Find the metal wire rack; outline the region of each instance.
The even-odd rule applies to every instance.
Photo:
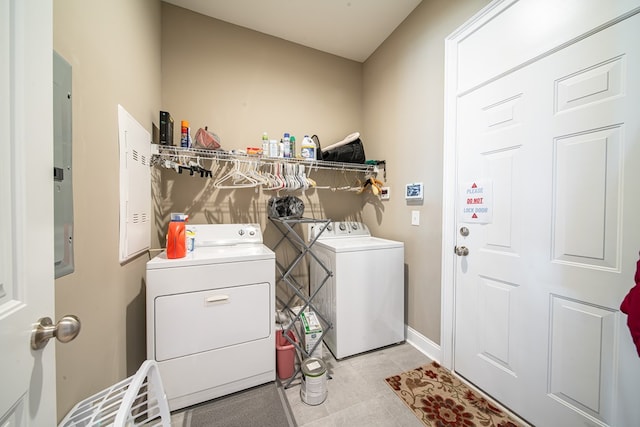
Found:
[[[151,149],[152,158],[151,165],[156,165],[166,159],[175,160],[173,159],[194,160],[199,158],[206,159],[213,159],[223,161],[238,161],[257,162],[260,164],[268,164],[276,162],[296,164],[301,164],[311,169],[335,170],[351,172],[361,172],[367,175],[376,175],[382,170],[384,172],[385,166],[385,162],[378,162],[374,164],[364,163],[365,164],[348,163],[292,158],[277,158],[267,157],[256,154],[248,154],[240,152],[221,150],[212,150],[193,148],[186,148],[164,145],[152,144]]]

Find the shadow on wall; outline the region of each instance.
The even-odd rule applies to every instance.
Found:
[[[268,200],[273,196],[284,195],[292,195],[301,198],[305,205],[304,216],[308,218],[327,218],[335,220],[361,220],[362,210],[367,204],[372,204],[376,210],[378,220],[380,223],[384,209],[379,198],[366,189],[359,195],[359,191],[365,180],[362,173],[336,170],[313,170],[308,173],[317,182],[317,187],[306,190],[281,191],[267,190],[259,187],[237,188],[218,188],[215,184],[216,178],[227,170],[223,167],[216,168],[212,177],[202,177],[197,174],[190,175],[186,170],[180,173],[172,169],[157,167],[152,170],[153,205],[157,238],[163,245],[171,212],[181,212],[189,215],[189,222],[193,224],[212,223],[258,223],[264,228],[268,222],[267,213]]]
[[[145,279],[141,278],[140,292],[136,296],[126,307],[126,364],[127,376],[134,375],[144,360],[146,360],[146,288]],[[140,341],[141,338],[145,341],[141,346]]]

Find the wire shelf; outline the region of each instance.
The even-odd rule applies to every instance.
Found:
[[[256,154],[248,154],[222,150],[212,150],[193,148],[185,148],[167,145],[151,144],[152,161],[152,165],[157,163],[163,159],[183,158],[184,159],[195,159],[199,158],[226,161],[236,161],[257,162],[260,164],[266,164],[278,162],[283,163],[301,164],[311,169],[338,170],[352,172],[360,172],[371,175],[377,175],[385,166],[385,162],[379,162],[375,164],[367,164],[347,163],[326,161],[292,158],[279,158],[266,157]]]

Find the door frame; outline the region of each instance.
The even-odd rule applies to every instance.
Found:
[[[635,14],[640,13],[640,0],[621,0],[605,9],[595,0],[586,0],[579,5],[585,8],[580,10],[583,21],[574,22],[570,31],[561,32],[561,23],[547,33],[541,32],[540,50],[518,51],[513,60],[508,60],[496,66],[482,79],[477,80],[461,77],[461,70],[469,64],[461,65],[462,43],[488,25],[500,25],[498,17],[504,12],[515,6],[529,6],[532,1],[546,2],[542,0],[494,0],[445,39],[444,125],[443,156],[442,264],[441,293],[441,365],[455,372],[454,358],[455,352],[455,302],[456,266],[459,258],[454,252],[457,240],[457,192],[458,188],[457,175],[457,97],[483,86],[560,50],[596,32],[613,25]],[[511,34],[507,45],[515,52],[518,34]],[[557,40],[549,35],[554,29],[561,35]],[[507,30],[499,31],[493,28],[494,33],[505,34]],[[547,5],[552,1],[546,1]]]

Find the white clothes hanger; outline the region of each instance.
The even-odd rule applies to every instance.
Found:
[[[226,174],[218,179],[214,183],[214,187],[222,189],[243,188],[248,188],[258,186],[258,181],[253,178],[242,171],[240,167],[241,165],[239,160],[235,159],[233,162],[233,168]]]

